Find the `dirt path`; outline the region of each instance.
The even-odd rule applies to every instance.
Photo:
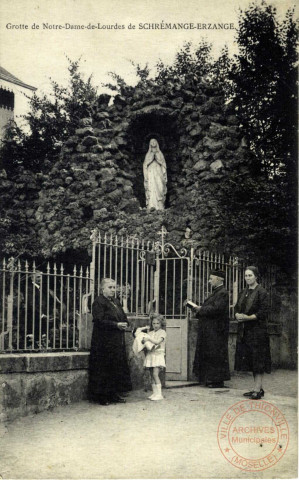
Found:
[[[243,399],[241,389],[231,388],[227,391],[209,390],[198,386],[165,390],[165,401],[153,402],[147,400],[148,393],[141,391],[131,393],[125,405],[112,405],[105,407],[84,402],[26,417],[1,427],[1,464],[0,473],[4,479],[14,478],[47,479],[158,478],[288,478],[296,476],[297,454],[296,412],[297,404],[294,394],[296,390],[296,372],[288,372],[284,371],[268,376],[268,391],[265,400],[271,402],[283,412],[290,426],[291,434],[288,450],[282,459],[274,466],[263,472],[255,473],[242,471],[230,465],[220,452],[217,441],[217,428],[221,417],[227,408]],[[245,385],[247,380],[235,378],[230,386],[236,383]],[[278,392],[287,393],[288,388],[292,396],[274,395]],[[269,392],[270,384],[274,387],[274,393]]]

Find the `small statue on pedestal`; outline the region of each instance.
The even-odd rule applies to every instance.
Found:
[[[159,145],[156,139],[150,139],[149,149],[147,153],[143,164],[144,182],[147,209],[155,208],[157,210],[164,210],[165,206],[165,201],[167,189],[167,177],[166,164],[163,153],[159,150]]]

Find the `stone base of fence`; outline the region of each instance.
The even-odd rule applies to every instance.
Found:
[[[84,352],[74,352],[1,354],[0,359],[0,421],[10,421],[22,416],[48,410],[61,405],[66,405],[87,399],[89,352]],[[132,350],[133,337],[131,331],[125,332],[128,358],[131,374],[133,389],[151,389],[149,374],[143,370],[143,358],[135,357]],[[135,322],[142,324],[143,320]]]
[[[0,354],[0,421],[10,421],[22,416],[36,413],[53,408],[60,405],[65,405],[87,399],[89,351],[81,351],[79,352],[36,353],[18,354]],[[150,380],[148,372],[143,370],[143,357],[137,358],[132,351],[133,337],[131,331],[126,331],[126,337],[127,353],[131,374],[133,389],[141,389],[150,390]],[[280,325],[272,323],[269,328],[273,366],[281,367],[282,348],[283,342]],[[189,380],[194,380],[192,373],[192,367],[196,344],[198,319],[191,319],[189,323],[188,346]],[[230,370],[233,371],[237,326],[233,321],[230,326],[229,345],[229,352]],[[130,320],[133,327],[145,326],[148,322],[148,318],[132,318]],[[165,375],[162,375],[161,382],[165,384]]]
[[[66,405],[87,398],[89,352],[62,352],[61,353],[13,354],[4,354],[0,356],[0,421],[9,421],[22,416],[36,413],[53,408],[59,405]]]

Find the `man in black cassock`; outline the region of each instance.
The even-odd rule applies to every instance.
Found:
[[[116,284],[114,280],[110,278],[104,278],[101,283],[101,289],[102,293],[96,298],[92,306],[93,322],[93,330],[91,342],[89,373],[89,399],[102,405],[108,405],[111,403],[125,403],[125,399],[120,396],[121,393],[130,391],[132,388],[128,363],[126,352],[125,337],[125,330],[128,326],[128,320],[119,301],[115,296]]]
[[[198,377],[199,383],[203,384],[211,388],[224,388],[224,381],[230,379],[228,352],[229,318],[229,295],[224,286],[225,272],[213,270],[210,274],[209,282],[212,287],[212,293],[205,301],[202,306],[193,308],[196,312],[196,316],[199,320],[197,343],[193,367],[194,374]]]

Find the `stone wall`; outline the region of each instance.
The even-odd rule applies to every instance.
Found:
[[[1,421],[13,420],[21,416],[37,413],[61,405],[65,405],[86,398],[88,377],[88,353],[80,352],[63,353],[31,354],[1,354],[0,359],[0,417]]]
[[[36,252],[38,240],[35,228],[36,224],[35,214],[36,212],[38,195],[41,187],[39,175],[31,172],[20,166],[18,172],[10,179],[5,170],[0,171],[0,191],[2,215],[0,225],[0,232],[1,238],[0,243],[3,254],[7,252],[11,255],[18,257],[26,252],[27,257]]]
[[[221,188],[232,171],[237,169],[241,175],[248,175],[250,155],[240,132],[236,117],[232,115],[219,90],[203,81],[194,89],[187,90],[179,85],[168,85],[158,86],[149,81],[144,85],[125,89],[111,101],[109,95],[100,95],[95,113],[92,118],[82,119],[75,135],[68,139],[63,147],[60,159],[44,178],[36,215],[37,227],[44,250],[48,255],[70,249],[89,248],[89,231],[97,227],[106,233],[133,234],[151,241],[163,223],[169,232],[168,240],[177,245],[183,240],[187,224],[194,231],[193,239],[199,247],[230,251],[221,228],[222,205],[218,195]],[[142,165],[152,137],[157,139],[166,161],[168,178],[166,208],[164,212],[146,211]]]
[[[248,148],[237,120],[226,103],[220,89],[202,79],[196,86],[173,81],[160,85],[150,81],[140,82],[135,88],[123,86],[120,92],[113,98],[106,94],[100,95],[92,117],[80,119],[80,127],[64,145],[58,162],[54,164],[49,174],[44,176],[35,216],[36,228],[45,256],[69,253],[75,262],[80,250],[91,252],[90,231],[97,228],[103,233],[134,236],[148,240],[157,240],[157,234],[164,224],[168,232],[167,240],[177,248],[191,245],[200,249],[206,249],[219,253],[248,256],[246,235],[242,232],[239,238],[237,230],[232,236],[226,233],[223,220],[230,210],[224,207],[222,194],[233,174],[239,185],[249,176],[257,177],[253,158]],[[151,138],[156,138],[165,157],[168,179],[165,211],[146,210],[143,180],[143,163]],[[285,323],[285,365],[296,364],[296,345],[294,331],[294,288],[282,294],[285,309],[281,309],[276,321]],[[186,241],[184,234],[188,225],[193,233],[192,239]]]
[[[87,399],[89,351],[84,352],[76,352],[12,354],[0,354],[0,421],[10,421],[22,416],[48,410],[60,405],[66,405]],[[149,373],[143,370],[143,357],[138,358],[134,355],[132,349],[133,338],[131,330],[125,333],[126,337],[127,354],[131,376],[133,389],[150,389],[150,383]],[[133,320],[138,326],[145,325],[145,320]],[[162,384],[164,381],[164,376],[162,376]]]
[[[25,354],[0,354],[0,421],[10,421],[19,417],[51,409],[57,406],[69,404],[87,399],[89,351],[84,352],[73,352]],[[133,337],[131,331],[127,331],[126,336],[127,355],[132,379],[133,389],[140,389],[151,390],[149,373],[143,367],[143,356],[137,358],[132,351]],[[281,330],[277,324],[271,324],[269,328],[272,362],[273,367],[282,367],[285,356],[284,347],[284,338],[281,334]],[[193,362],[196,345],[198,320],[192,317],[189,322],[188,333],[188,380],[196,380],[192,373]],[[229,340],[229,358],[230,372],[234,371],[234,362],[237,326],[234,322],[231,322]],[[136,318],[131,317],[130,321],[133,326],[145,326],[148,322],[147,318]],[[165,385],[165,374],[161,373],[161,382]]]

